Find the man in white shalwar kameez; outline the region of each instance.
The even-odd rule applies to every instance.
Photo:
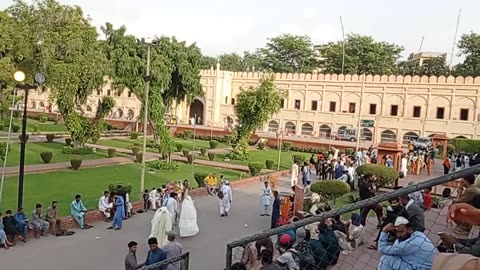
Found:
[[[107,220],[111,217],[110,209],[114,206],[108,202],[109,200],[109,192],[107,191],[105,191],[103,196],[101,197],[100,198],[98,204],[98,210],[104,214]]]
[[[292,164],[291,173],[291,187],[293,187],[297,185],[299,176],[299,167],[295,162]]]
[[[223,198],[220,201],[220,213],[222,217],[227,216],[231,206],[232,198],[232,191],[229,185],[230,183],[229,181],[225,181],[224,185],[222,186],[220,190],[223,194]]]
[[[181,210],[180,215],[179,226],[178,224],[180,237],[187,237],[196,235],[200,231],[197,222],[197,212],[195,207],[193,201],[190,196],[186,196],[183,201],[181,205]]]
[[[156,210],[158,205],[159,205],[159,201],[160,195],[157,189],[155,188],[153,188],[151,192],[150,190],[149,196],[149,200],[152,208],[152,210]]]
[[[168,210],[172,215],[173,223],[176,224],[177,220],[178,216],[177,218],[178,210],[177,195],[174,191],[173,193],[171,193],[167,200],[166,199],[165,205]]]
[[[265,181],[264,183],[265,185],[263,189],[262,190],[262,202],[264,207],[263,212],[260,216],[270,216],[269,212],[269,208],[271,203],[272,195],[272,190],[270,186],[268,181]]]
[[[149,238],[153,237],[157,238],[159,248],[163,246],[168,243],[167,232],[173,231],[173,220],[171,214],[166,207],[162,207],[157,210],[154,216],[151,221],[151,232]]]

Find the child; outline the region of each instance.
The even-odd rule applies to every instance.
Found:
[[[430,210],[432,206],[433,203],[431,194],[432,188],[430,187],[425,189],[423,194],[424,200],[423,205],[425,210]]]
[[[149,190],[147,189],[146,188],[143,194],[143,198],[144,206],[143,210],[146,211],[150,209],[151,205],[151,203],[149,199],[150,199],[149,196]]]

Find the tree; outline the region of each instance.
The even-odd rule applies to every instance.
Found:
[[[245,62],[244,64],[243,58],[239,55],[235,53],[231,53],[229,54],[224,54],[219,56],[219,61],[221,69],[224,70],[232,71],[237,72],[242,71],[246,71]]]
[[[209,56],[202,56],[201,61],[201,66],[200,64],[201,69],[209,69],[214,68],[215,70],[217,62],[217,58]]]
[[[279,112],[283,95],[283,94],[276,89],[273,76],[267,76],[261,79],[259,86],[255,88],[251,87],[247,89],[241,89],[240,93],[237,96],[237,102],[234,107],[236,117],[238,120],[238,124],[233,132],[233,136],[236,142],[236,146],[233,152],[237,159],[248,159],[248,139],[250,135],[256,129],[264,125],[275,113]]]
[[[462,56],[466,58],[462,63],[458,64],[455,68],[455,75],[468,76],[480,76],[480,35],[476,33],[471,33],[463,35],[458,43],[459,52],[458,56]]]
[[[405,75],[409,75],[414,76],[412,75],[424,76],[422,75],[431,76],[448,76],[449,72],[449,69],[444,56],[438,57],[431,59],[423,61],[422,67],[418,65],[420,64],[416,61],[403,61],[398,63],[397,68],[397,74]]]
[[[300,36],[285,34],[279,36],[269,39],[265,48],[258,49],[258,53],[260,57],[261,69],[273,72],[280,72],[291,73],[295,72],[300,73],[308,73],[317,69],[321,64],[314,58],[313,45],[310,38],[307,36]]]
[[[397,69],[397,62],[404,47],[391,43],[375,41],[372,37],[353,34],[347,36],[344,46],[345,50],[344,73],[347,74],[376,74],[383,75],[394,74]],[[325,66],[326,64],[326,73],[342,74],[343,48],[342,40],[339,42],[327,44],[325,49],[326,57]]]

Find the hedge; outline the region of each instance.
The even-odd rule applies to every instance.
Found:
[[[72,139],[70,138],[65,138],[65,142],[67,146],[70,146],[72,141]]]
[[[138,132],[132,131],[130,134],[130,139],[137,139],[139,135]]]
[[[51,143],[55,139],[55,135],[53,134],[47,134],[46,137],[47,142]]]
[[[141,152],[139,152],[135,154],[135,162],[138,163],[142,163],[143,157],[143,153]]]
[[[283,149],[281,150],[288,151],[291,149],[292,145],[292,143],[287,141],[282,143],[282,147]]]
[[[116,151],[116,149],[114,148],[108,148],[108,150],[107,150],[109,158],[111,158],[115,157]]]
[[[78,170],[80,167],[82,163],[82,160],[80,159],[71,159],[70,161],[72,169],[74,170]]]
[[[183,147],[183,145],[179,143],[177,143],[176,146],[177,152],[178,152],[182,151]]]
[[[122,186],[121,187],[120,191],[121,190],[125,192],[130,194],[132,190],[132,188],[131,184],[120,182],[115,182],[110,184],[109,184],[108,188],[107,188],[109,192],[118,192],[118,186]]]
[[[259,162],[252,162],[248,164],[248,166],[250,173],[251,176],[256,176],[260,174],[262,169],[263,169],[264,165],[263,163]]]
[[[184,157],[188,157],[187,156],[190,152],[191,151],[187,149],[183,149],[182,152]]]
[[[232,136],[230,135],[225,135],[224,137],[224,141],[226,144],[230,144],[232,141]]]
[[[207,149],[203,148],[200,149],[201,156],[205,156],[207,152]]]
[[[29,136],[30,135],[26,134],[25,139],[24,141],[24,137],[21,135],[19,135],[19,141],[21,142],[25,141],[25,143],[28,142],[29,138]]]
[[[374,164],[365,164],[360,166],[355,170],[358,176],[363,179],[366,175],[370,174],[376,177],[375,185],[379,188],[392,184],[399,178],[399,173],[395,169],[388,167],[384,165]]]
[[[20,126],[16,124],[12,124],[12,131],[15,133],[19,131],[20,127]]]
[[[274,161],[272,160],[266,160],[265,163],[266,168],[270,170],[271,169],[273,168]]]
[[[194,173],[194,178],[196,182],[198,187],[201,188],[199,187],[203,187],[205,186],[204,184],[204,180],[208,175],[208,173],[198,172],[196,173]]]
[[[191,153],[188,153],[186,157],[187,157],[188,164],[193,164],[193,163],[195,159],[195,154],[193,152],[189,152]]]
[[[66,146],[63,148],[63,152],[64,154],[81,155],[86,155],[93,154],[93,149],[88,147],[77,148],[69,147],[71,146]]]
[[[307,157],[304,155],[299,154],[295,154],[293,155],[292,156],[293,162],[298,163],[302,163],[307,160]]]
[[[53,153],[51,152],[41,152],[40,155],[41,158],[44,163],[47,164],[51,162],[49,161],[51,161],[53,157]]]
[[[258,147],[260,150],[264,150],[266,147],[266,143],[264,142],[260,142],[258,143]]]
[[[350,192],[350,186],[346,183],[344,181],[338,180],[330,180],[326,181],[320,181],[315,183],[311,185],[310,190],[313,192],[323,196],[331,200],[334,200]]]
[[[447,142],[453,146],[455,151],[458,152],[476,153],[480,152],[480,140],[468,139],[452,139],[454,140],[450,140]]]
[[[48,119],[48,117],[46,116],[41,116],[40,115],[39,120],[41,123],[46,123]]]
[[[155,169],[167,171],[176,171],[180,170],[181,166],[182,165],[178,162],[173,161],[169,162],[168,162],[164,160],[153,162],[151,166],[155,168]]]
[[[208,157],[210,161],[214,161],[215,157],[215,153],[213,152],[208,152]]]
[[[38,125],[34,125],[33,128],[33,132],[38,132],[39,128],[39,126]]]
[[[189,139],[193,138],[193,132],[190,130],[185,130],[183,134],[184,135],[184,139]]]
[[[218,146],[219,142],[215,140],[211,140],[209,143],[211,149],[214,149]]]
[[[133,146],[132,149],[132,154],[136,156],[139,152],[140,150],[141,149],[137,146]]]

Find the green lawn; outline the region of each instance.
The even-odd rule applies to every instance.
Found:
[[[215,161],[227,163],[230,163],[243,165],[247,165],[252,162],[258,162],[265,163],[266,160],[273,160],[274,164],[273,169],[277,170],[278,158],[278,150],[272,149],[267,149],[263,150],[250,150],[250,159],[245,161],[233,160],[226,161],[225,154],[216,154]],[[284,152],[282,150],[281,154],[280,165],[280,169],[290,169],[292,162],[292,155],[304,155],[307,162],[310,158],[311,154],[302,152],[292,152],[294,151]],[[208,159],[208,157],[203,157],[201,156],[197,158],[204,159]]]
[[[31,142],[27,142],[26,151],[25,165],[38,164],[42,164],[43,162],[40,157],[40,152],[52,152],[54,155],[50,163],[64,162],[69,160],[73,158],[79,158],[84,160],[91,159],[107,158],[108,156],[106,151],[99,150],[95,153],[91,155],[84,155],[80,156],[76,155],[70,155],[62,153],[63,148],[67,145],[62,143],[58,143],[54,142],[50,143],[45,142],[43,143]],[[10,148],[11,150],[8,154],[7,162],[7,166],[16,166],[19,164],[20,150],[20,143],[15,142],[10,144]],[[18,141],[18,138],[14,137],[11,141]],[[3,162],[0,163],[3,167]]]
[[[102,139],[97,142],[97,144],[105,146],[120,148],[125,148],[130,149],[134,143],[143,144],[143,138],[139,137],[138,139],[122,138],[106,139]],[[193,139],[187,140],[180,138],[173,138],[175,144],[183,144],[183,149],[187,149],[192,150],[193,148],[193,143],[194,143]],[[210,149],[209,141],[203,140],[195,140],[195,149],[205,148]],[[217,148],[225,148],[229,146],[220,142]],[[158,152],[158,149],[148,149],[148,151],[153,152]],[[146,140],[150,141],[153,139],[149,136]]]
[[[98,200],[110,183],[119,181],[132,184],[133,188],[131,196],[132,201],[139,200],[140,196],[139,188],[140,170],[140,164],[130,164],[126,165],[101,167],[97,168],[87,168],[76,171],[60,171],[37,174],[29,174],[25,175],[24,204],[27,213],[30,214],[36,203],[41,203],[45,209],[52,200],[57,200],[59,203],[59,211],[61,215],[68,215],[70,204],[76,194],[81,194],[85,204],[88,209],[96,209],[98,205]],[[191,185],[196,186],[195,182],[192,178],[192,173],[191,166],[187,165],[183,165],[180,171],[170,172],[164,172],[156,171],[156,174],[147,173],[145,179],[145,187],[149,189],[153,187],[158,187],[170,180],[176,180],[189,179]],[[15,209],[17,204],[18,180],[18,176],[13,177],[7,177],[4,184],[3,198],[0,207],[0,212],[4,212],[8,209]],[[195,165],[194,172],[210,172],[218,175],[222,174],[228,179],[234,180],[240,178],[240,172],[203,166]]]
[[[27,132],[33,132],[35,131],[34,127],[38,125],[38,132],[63,132],[67,131],[65,125],[61,124],[57,124],[57,126],[54,122],[48,121],[42,124],[40,121],[32,119],[27,119]],[[13,123],[15,123],[20,126],[19,134],[21,131],[21,119],[19,118],[14,118]],[[8,131],[8,126],[3,128],[4,131]]]

